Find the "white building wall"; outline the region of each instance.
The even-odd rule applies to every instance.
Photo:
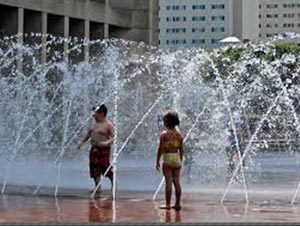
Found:
[[[188,0],[190,1],[182,0],[160,0],[160,11],[159,13],[160,21],[159,25],[160,33],[159,37],[160,41],[160,46],[172,48],[181,47],[206,46],[217,45],[219,40],[227,36],[232,32],[230,12],[232,8],[230,4],[230,0]]]
[[[300,0],[260,0],[259,14],[260,20],[260,25],[259,23],[260,31],[260,38],[263,39],[269,38],[274,35],[281,34],[287,32],[291,32],[300,33]]]
[[[213,46],[217,45],[212,42],[213,40],[217,41],[228,36],[235,36],[242,40],[256,41],[287,32],[293,32],[300,33],[300,0],[160,0],[159,5],[160,5],[159,18],[160,18],[159,27],[160,32],[159,37],[161,47],[170,47],[170,48],[182,46],[186,47],[199,46]],[[212,4],[224,4],[224,9],[220,10],[212,9]],[[224,16],[224,21],[213,21],[212,16]],[[192,17],[205,17],[204,21],[193,21]],[[205,9],[192,9],[196,6],[201,8],[200,5],[205,5]],[[220,28],[225,29],[213,32],[212,31],[213,28],[217,29]],[[173,18],[178,18],[179,21],[173,21]],[[171,20],[167,22],[167,16]]]
[[[243,4],[242,11],[242,19],[241,17],[242,25],[242,33],[240,39],[243,40],[251,40],[253,41],[258,39],[259,37],[259,0],[242,0]]]

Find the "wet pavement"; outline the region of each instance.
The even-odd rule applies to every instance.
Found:
[[[153,201],[150,193],[138,193],[138,194],[127,192],[120,193],[114,202],[110,197],[108,191],[103,191],[101,195],[93,198],[90,197],[90,192],[77,191],[76,195],[68,195],[66,190],[66,194],[55,197],[48,195],[41,195],[37,196],[20,194],[9,194],[1,196],[0,215],[0,223],[77,223],[100,222],[114,222],[118,223],[139,222],[185,222],[196,223],[219,222],[300,222],[300,204],[292,205],[286,200],[281,199],[274,200],[264,195],[260,198],[254,199],[248,204],[241,198],[234,200],[229,200],[221,204],[219,198],[221,194],[205,193],[183,194],[182,205],[181,211],[159,209],[158,206],[164,204],[163,194],[159,194],[156,201]]]
[[[110,184],[108,179],[103,181],[102,187],[103,191],[99,197],[91,198],[91,190],[94,186],[93,182],[86,174],[86,162],[65,162],[62,166],[59,183],[58,184],[56,168],[49,166],[44,166],[24,163],[13,168],[3,195],[0,195],[0,223],[78,223],[105,222],[127,223],[146,222],[153,223],[170,222],[193,223],[227,222],[280,223],[300,223],[300,193],[298,185],[300,178],[299,172],[300,168],[300,158],[284,153],[262,153],[251,160],[256,162],[245,169],[245,183],[243,183],[242,177],[238,177],[230,187],[223,203],[221,201],[228,184],[226,180],[226,167],[221,168],[193,167],[193,182],[186,182],[186,177],[181,178],[183,190],[181,211],[158,209],[160,205],[164,204],[164,187],[161,188],[155,201],[151,200],[162,178],[161,174],[154,170],[153,161],[139,159],[139,161],[123,160],[118,165],[118,181],[116,201],[111,200],[109,192]],[[5,179],[5,173],[0,178],[0,185]],[[197,164],[204,166],[202,160]],[[208,156],[203,161],[209,160]],[[0,173],[2,166],[0,161]],[[55,195],[56,188],[58,193]]]

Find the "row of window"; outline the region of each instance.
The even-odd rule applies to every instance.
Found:
[[[278,8],[278,4],[268,4],[267,3],[266,8],[272,8],[270,9],[274,8]],[[261,9],[261,6],[260,7]]]
[[[298,16],[299,17],[300,17],[300,13],[296,14],[294,13],[285,13],[281,16],[283,16],[283,18],[294,18]],[[266,14],[266,18],[277,18],[279,17],[278,14]],[[260,19],[262,17],[260,13],[259,16]]]
[[[291,3],[287,4],[283,4],[282,7],[285,8],[296,8],[296,7],[300,8],[300,3]],[[268,4],[267,3],[266,8],[270,8],[270,9],[274,8],[278,8],[280,6],[277,4]],[[259,5],[260,10],[261,9],[261,5]]]
[[[166,21],[169,22],[183,22],[187,21],[187,17],[185,16],[177,16],[173,17],[166,17]],[[192,16],[192,21],[206,21],[206,16]],[[214,21],[225,21],[225,16],[211,16],[211,20]]]
[[[270,38],[271,37],[278,36],[278,33],[268,33],[264,36]],[[263,35],[261,34],[259,34],[260,39]]]
[[[273,37],[279,35],[277,33],[271,34],[267,33],[269,34],[266,34],[266,37]],[[260,35],[260,37],[261,37],[261,36]]]
[[[187,29],[185,28],[167,28],[166,31],[166,33],[186,33],[187,31]],[[211,30],[211,32],[225,32],[225,27],[212,27]],[[192,28],[192,33],[201,33],[206,32],[206,29],[204,28]]]
[[[265,37],[269,37],[267,38],[271,37],[278,36],[278,33],[269,33],[265,34]],[[260,39],[263,35],[261,34],[259,34]]]
[[[167,11],[172,10],[174,11],[187,10],[187,6],[185,5],[170,5],[166,6],[166,8]],[[202,10],[206,9],[206,5],[202,4],[197,4],[199,5],[192,5],[192,9],[195,10]],[[211,9],[225,9],[225,5],[223,4],[212,4],[211,7]]]
[[[298,27],[296,26],[300,27],[300,23],[296,24],[292,23],[286,23],[282,25],[284,26],[282,27],[287,28],[289,28]]]
[[[190,39],[190,44],[203,44],[207,43],[214,44],[218,43],[221,40],[219,39],[212,39],[208,40],[202,39],[192,39],[191,41]],[[177,45],[188,44],[188,41],[185,39],[173,39],[171,40],[166,40],[165,44],[166,43],[168,45]]]
[[[169,11],[170,10],[175,10],[173,11],[177,10],[175,11],[182,10],[186,10],[187,8],[187,6],[185,5],[173,5],[171,6],[169,5],[165,8]]]
[[[300,23],[297,24],[296,22],[296,24],[292,23],[285,23],[281,26],[284,28],[299,27],[300,27]],[[268,28],[273,28],[271,27],[277,28],[280,26],[277,24],[272,25],[270,24],[266,24],[267,29]],[[259,26],[260,29],[262,27],[260,23]]]
[[[292,8],[299,7],[300,9],[300,4],[298,3],[299,4],[293,3],[289,3],[291,4],[283,4],[283,8]]]
[[[165,7],[167,11],[173,10],[174,11],[179,11],[183,10],[183,11],[187,10],[187,5],[169,5]],[[300,8],[300,3],[292,3],[288,4],[282,4],[282,7],[285,8]],[[197,5],[192,5],[192,9],[195,10],[204,10],[207,8],[205,4],[199,4]],[[211,7],[211,9],[225,9],[225,4],[212,4]],[[277,4],[268,4],[267,3],[266,8],[271,9],[277,8],[280,6]],[[259,5],[260,10],[261,9],[261,5]]]

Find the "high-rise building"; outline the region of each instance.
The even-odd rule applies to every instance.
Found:
[[[171,47],[184,46],[188,47],[197,46],[213,46],[218,45],[220,39],[230,36],[235,36],[241,40],[249,40],[253,41],[268,38],[286,32],[293,32],[300,33],[300,0],[0,0],[0,37],[19,33],[33,33],[51,34],[64,37],[75,36],[89,39],[116,38],[121,38],[140,42],[141,41],[151,45],[157,45]]]
[[[222,38],[231,34],[232,27],[231,16],[230,18],[232,8],[229,0],[219,0],[215,1],[207,0],[191,0],[187,1],[183,0],[160,0],[160,5],[159,18],[160,16],[159,28],[160,32],[159,37],[159,42],[161,46],[171,46],[169,47],[184,46],[189,47],[203,45],[205,46],[215,44]]]
[[[232,7],[232,9],[230,17],[232,21],[232,29],[229,34],[230,36],[234,36],[238,37],[241,41],[249,40],[254,41],[258,39],[259,35],[259,1],[261,0],[230,0],[231,2],[230,3]],[[268,0],[271,1],[273,0]]]
[[[291,32],[300,33],[300,0],[259,0],[259,37],[262,39],[271,37],[275,35],[281,34],[284,32]]]
[[[229,36],[235,36],[242,41],[249,40],[254,41],[269,38],[275,35],[287,32],[293,32],[300,33],[300,0],[208,0],[160,0],[159,4],[160,8],[159,15],[160,20],[159,23],[159,42],[160,46],[174,48],[181,46],[189,47],[196,46],[213,46],[218,45],[220,40]]]

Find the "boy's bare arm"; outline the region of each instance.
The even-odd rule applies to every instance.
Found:
[[[79,148],[90,138],[92,130],[90,129],[89,129],[85,136],[80,140],[79,140],[77,145],[77,149],[81,149]]]

